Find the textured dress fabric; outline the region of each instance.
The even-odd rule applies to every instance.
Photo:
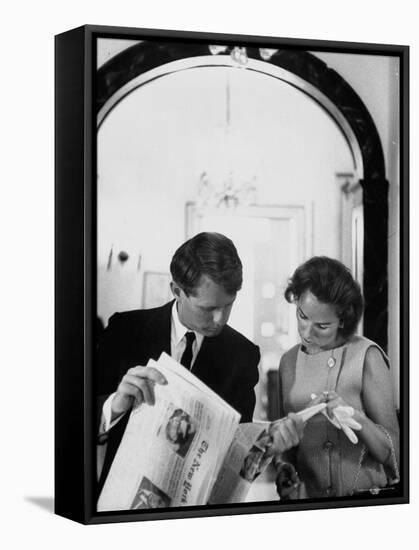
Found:
[[[361,468],[359,467],[363,445],[359,440],[357,444],[351,443],[344,433],[338,429],[322,414],[317,414],[308,421],[301,441],[298,447],[293,450],[291,461],[295,466],[301,481],[299,498],[310,498],[344,496],[377,487],[384,487],[387,483],[387,478],[382,465],[378,463],[366,452],[363,458]],[[280,377],[280,405],[283,413],[296,412],[305,408],[310,401],[313,393],[317,395],[325,391],[335,391],[353,408],[363,411],[362,394],[363,370],[366,351],[372,346],[380,350],[387,364],[388,360],[383,351],[373,342],[363,337],[353,336],[348,342],[339,347],[312,355],[305,353],[300,345],[295,346],[282,357],[279,371]]]

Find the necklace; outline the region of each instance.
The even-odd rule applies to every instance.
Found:
[[[331,356],[328,358],[327,363],[327,364],[330,369],[334,367],[336,363],[336,360],[334,356],[334,350],[333,348]]]

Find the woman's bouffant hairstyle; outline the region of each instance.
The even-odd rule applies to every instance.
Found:
[[[354,334],[362,315],[364,303],[359,284],[354,279],[348,268],[337,260],[323,256],[317,256],[310,259],[298,267],[289,281],[284,294],[286,299],[290,303],[297,301],[304,292],[309,291],[321,302],[335,306],[337,316],[341,321],[342,325],[338,330],[341,335],[346,338]]]
[[[193,294],[198,285],[202,275],[206,275],[215,283],[223,287],[228,294],[236,294],[242,286],[242,264],[233,242],[222,234],[210,232],[201,232],[180,246],[173,256],[170,267],[171,274],[174,282],[178,284],[187,295]]]

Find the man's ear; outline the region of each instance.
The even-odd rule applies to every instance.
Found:
[[[180,296],[181,290],[180,286],[175,283],[176,282],[172,281],[170,282],[170,286],[172,293],[176,300],[178,300]]]

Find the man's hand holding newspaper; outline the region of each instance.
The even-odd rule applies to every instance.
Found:
[[[129,370],[122,380],[112,401],[112,413],[113,419],[131,410],[130,417],[122,440],[98,501],[98,511],[138,509],[223,503],[235,503],[244,501],[251,484],[277,455],[297,444],[301,438],[307,416],[297,413],[273,423],[259,422],[239,424],[240,416],[235,410],[185,368],[163,352],[157,363],[151,359],[146,367],[135,367]]]
[[[140,405],[144,402],[149,405],[155,405],[155,397],[154,388],[155,384],[167,384],[167,380],[160,371],[152,367],[137,366],[128,370],[122,379],[112,400],[111,411],[112,414],[111,421],[132,409],[133,403]]]

